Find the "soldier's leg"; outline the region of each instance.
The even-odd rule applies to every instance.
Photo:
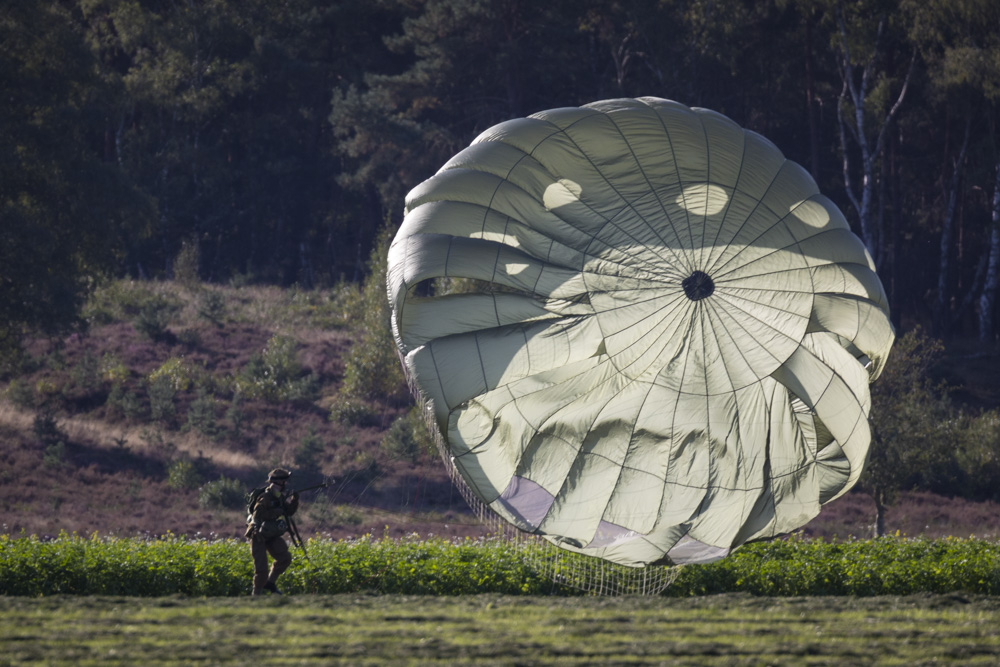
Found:
[[[268,576],[266,582],[268,584],[275,584],[278,577],[291,565],[292,557],[286,543],[280,536],[267,541],[267,550],[274,559]]]
[[[267,556],[268,550],[264,541],[257,537],[251,538],[251,553],[254,565],[253,586],[252,595],[259,595],[267,581],[268,575],[268,560]]]

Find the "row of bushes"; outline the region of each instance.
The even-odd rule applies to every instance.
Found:
[[[847,595],[863,596],[961,592],[1000,595],[1000,544],[978,539],[945,539],[939,540],[884,538],[873,540],[833,543],[816,540],[789,539],[745,546],[726,559],[714,563],[680,567],[675,580],[662,594],[677,597],[736,592],[770,596]],[[0,535],[0,594],[34,596],[57,594],[152,596],[177,595],[208,596],[235,596],[247,594],[252,570],[247,544],[235,540],[187,539],[170,536],[153,540],[67,536],[52,540]],[[559,583],[531,563],[542,562],[537,551],[549,548],[501,541],[398,540],[365,538],[352,541],[308,540],[308,559],[299,555],[280,583],[287,593],[359,593],[452,595],[486,593],[517,595],[574,595],[582,591]],[[587,565],[587,559],[567,554],[559,568]]]

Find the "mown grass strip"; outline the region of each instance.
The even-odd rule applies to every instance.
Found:
[[[962,592],[987,595],[1000,595],[1000,544],[980,539],[886,539],[842,542],[794,539],[747,545],[717,563],[683,567],[664,596],[691,597],[723,593],[742,592],[760,596],[864,596]],[[0,594],[17,596],[76,595],[170,596],[238,596],[248,593],[252,567],[247,544],[234,540],[192,540],[171,536],[153,540],[63,535],[53,540],[0,536]],[[558,583],[534,564],[540,559],[528,557],[534,547],[499,541],[392,540],[367,538],[353,541],[308,540],[309,559],[299,555],[280,583],[288,593],[335,594],[366,592],[384,594],[459,595],[490,593],[509,595],[578,595],[581,591]],[[567,554],[565,565],[585,559]]]
[[[623,664],[842,665],[997,664],[1000,660],[1000,603],[995,598],[950,596],[766,598],[739,594],[686,599],[471,595],[467,596],[314,595],[274,598],[145,598],[54,596],[42,598],[0,597],[0,664],[91,665],[212,664],[294,664],[298,665],[429,664]]]

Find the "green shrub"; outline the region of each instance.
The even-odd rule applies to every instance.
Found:
[[[177,392],[174,382],[170,376],[163,374],[151,376],[147,384],[147,388],[150,404],[150,418],[155,421],[170,425],[176,415],[175,397]]]
[[[344,360],[345,368],[341,392],[347,399],[378,399],[386,397],[402,397],[406,395],[406,386],[394,341],[389,327],[390,311],[385,287],[388,249],[392,238],[392,229],[387,226],[381,233],[369,259],[369,273],[365,280],[359,300],[353,305],[356,309],[352,314],[354,342]]]
[[[160,297],[154,297],[140,307],[132,322],[137,333],[150,340],[156,341],[164,338],[169,324],[177,308],[174,304]]]
[[[178,459],[169,466],[168,471],[167,483],[169,487],[175,490],[192,490],[198,488],[202,482],[202,477],[195,464],[191,461],[187,459]]]
[[[363,401],[344,397],[333,405],[330,412],[330,419],[341,424],[358,426],[363,427],[378,426],[382,423],[380,414]]]
[[[249,399],[261,399],[271,402],[288,401],[313,398],[316,391],[316,381],[312,376],[301,377],[302,369],[296,357],[296,341],[286,336],[276,335],[269,340],[265,348],[259,353],[252,356],[248,363],[234,380],[234,390]]]
[[[10,383],[6,392],[7,398],[15,405],[24,409],[35,408],[35,392],[33,388],[29,383],[15,377]]]
[[[199,489],[198,500],[199,506],[206,509],[240,509],[244,507],[246,491],[243,485],[237,480],[224,477],[220,477],[219,479],[205,484]]]
[[[200,281],[199,273],[200,269],[200,246],[197,239],[193,238],[183,241],[180,249],[173,263],[173,272],[174,280],[188,289],[193,289],[199,285]]]
[[[321,530],[341,526],[357,527],[363,523],[364,518],[361,512],[353,506],[333,503],[325,496],[320,495],[308,505],[307,514],[310,521],[317,529]]]
[[[141,417],[144,411],[144,407],[136,392],[125,388],[123,384],[119,382],[115,382],[112,386],[105,403],[109,413],[108,416],[113,419],[121,417],[131,420],[135,420]]]
[[[840,543],[793,539],[746,545],[719,562],[684,566],[662,595],[684,597],[740,592],[753,595],[772,596],[963,594],[1000,595],[1000,545],[985,540],[948,539],[936,540],[884,538]],[[150,596],[185,595],[239,595],[248,593],[252,565],[245,542],[234,540],[188,540],[171,536],[153,540],[63,536],[53,540],[0,535],[0,589],[4,594],[33,596],[61,594]],[[281,581],[286,592],[328,594],[369,592],[416,595],[449,595],[494,593],[512,595],[577,595],[580,591],[556,582],[536,564],[546,560],[549,547],[515,544],[498,540],[376,539],[367,536],[357,540],[307,539],[308,560],[297,557]],[[600,561],[565,553],[562,568],[582,562],[600,567]],[[602,577],[615,577],[614,569],[603,568]]]
[[[215,437],[219,431],[216,419],[216,409],[214,396],[213,398],[203,386],[198,388],[197,395],[189,407],[185,429],[193,429],[209,437]]]
[[[198,315],[218,327],[222,326],[226,320],[227,316],[227,311],[225,298],[221,292],[212,290],[204,290],[199,297],[198,310]]]
[[[425,454],[433,454],[435,450],[434,441],[423,418],[419,406],[415,406],[404,415],[395,421],[382,439],[380,446],[391,458],[400,459],[416,462]]]
[[[310,427],[306,435],[301,439],[298,447],[295,452],[294,459],[297,466],[301,468],[314,469],[318,466],[320,456],[323,452],[325,448],[323,441],[317,434],[314,427]]]
[[[129,370],[121,360],[114,353],[106,353],[102,358],[100,364],[101,379],[114,383],[122,383],[126,381],[130,374]]]
[[[102,385],[101,363],[93,354],[88,351],[73,367],[70,374],[74,384],[79,390],[85,393],[91,393],[100,389]]]

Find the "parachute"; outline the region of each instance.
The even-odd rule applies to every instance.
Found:
[[[387,283],[395,340],[408,378],[460,476],[478,498],[507,522],[563,548],[627,566],[705,562],[724,557],[741,544],[794,531],[818,514],[821,506],[847,492],[862,473],[871,439],[869,383],[880,374],[894,338],[887,300],[870,256],[834,203],[820,194],[811,176],[770,142],[718,113],[656,98],[606,100],[577,108],[553,109],[491,127],[407,195],[405,217],[389,249]],[[475,288],[442,291],[442,279]]]

